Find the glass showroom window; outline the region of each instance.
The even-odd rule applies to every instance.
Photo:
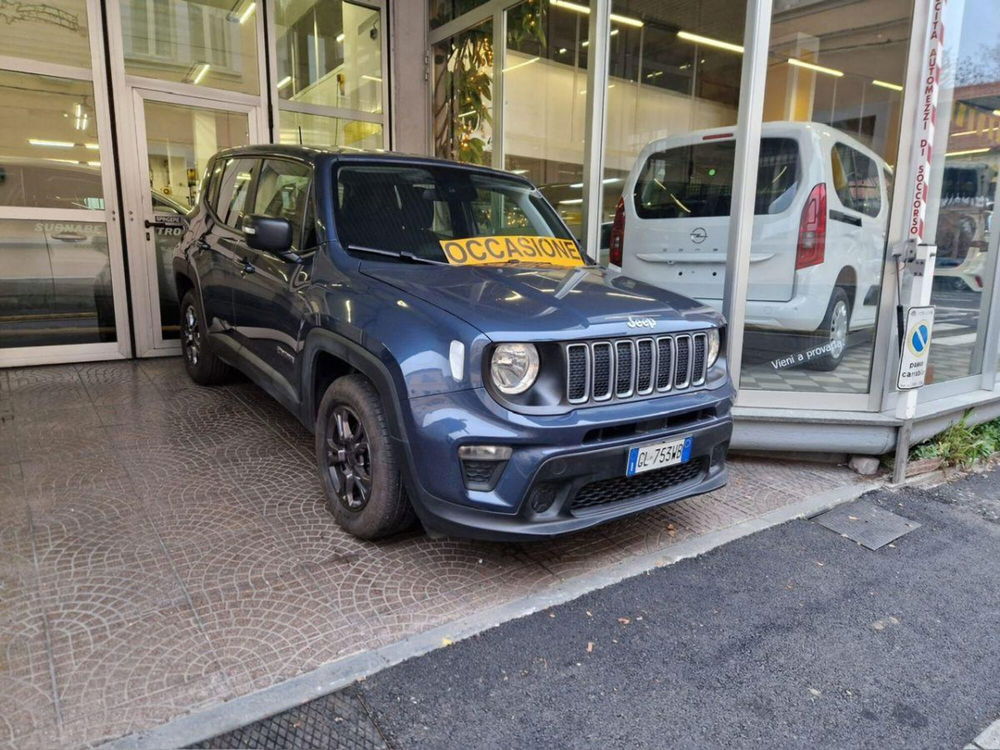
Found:
[[[602,228],[601,258],[622,267],[627,275],[705,301],[721,309],[732,199],[736,125],[740,86],[746,3],[727,0],[671,0],[653,4],[632,0],[614,0],[612,7]]]
[[[0,72],[0,95],[5,105],[0,111],[0,273],[0,348],[92,343],[116,340],[112,297],[110,260],[101,175],[101,152],[98,141],[93,85],[88,81],[13,72]]]
[[[946,33],[940,97],[931,174],[943,178],[931,181],[925,238],[938,246],[932,303],[936,308],[933,344],[931,348],[927,383],[937,383],[983,373],[990,295],[996,272],[997,242],[992,224],[996,208],[998,167],[1000,163],[1000,23],[995,3],[988,0],[968,0],[948,5],[944,19]]]
[[[910,4],[868,0],[832,8],[825,5],[773,13],[747,293],[741,391],[760,390],[866,394],[870,387],[875,333],[890,222],[890,210],[912,10]]]
[[[493,137],[494,76],[493,20],[489,19],[433,45],[432,52],[433,99],[432,103],[433,149],[435,156],[458,161],[487,165],[492,164]]]
[[[384,145],[382,119],[383,106],[382,39],[381,14],[379,10],[348,2],[296,2],[281,0],[275,3],[276,88],[280,107],[278,140],[284,143],[299,143],[362,149],[379,148]]]
[[[3,55],[35,61],[67,65],[87,69],[91,68],[91,58],[87,19],[87,0],[61,0],[57,3],[0,3],[0,49]]]
[[[506,49],[502,67],[503,129],[503,167],[517,174],[523,174],[538,185],[577,237],[582,237],[583,163],[587,105],[588,7],[585,2],[567,3],[527,0],[506,11]]]
[[[120,16],[126,72],[132,75],[250,94],[259,93],[257,33],[258,0],[119,0]]]
[[[280,0],[276,3],[277,89],[280,100],[378,113],[382,111],[382,68],[380,15],[378,11],[348,2],[320,2],[308,3]]]
[[[278,137],[279,143],[298,144],[314,144],[337,145],[350,150],[379,150],[383,143],[383,129],[381,124],[369,122],[283,111]]]

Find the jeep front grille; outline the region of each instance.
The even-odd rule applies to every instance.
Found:
[[[571,343],[565,345],[566,378],[565,390],[567,402],[574,404],[619,400],[699,386],[704,384],[707,376],[707,333],[695,333],[645,338],[627,338],[602,341]]]

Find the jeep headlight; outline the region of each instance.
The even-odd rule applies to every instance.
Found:
[[[491,362],[491,376],[494,384],[501,393],[508,395],[516,395],[524,392],[535,382],[539,369],[539,359],[536,347],[529,343],[505,343],[497,346],[493,352]]]
[[[707,354],[707,363],[708,367],[712,367],[716,362],[720,353],[720,333],[718,328],[713,328],[708,331]]]

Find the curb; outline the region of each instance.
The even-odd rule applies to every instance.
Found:
[[[182,747],[237,729],[340,689],[394,665],[483,632],[506,622],[561,604],[651,570],[704,554],[722,545],[792,520],[812,517],[884,485],[879,480],[837,488],[768,512],[758,517],[675,544],[663,550],[636,556],[603,569],[567,579],[545,590],[459,619],[375,649],[343,658],[276,685],[172,720],[158,727],[125,736],[101,745],[102,750],[140,750]]]
[[[964,750],[1000,750],[1000,719],[998,719],[983,730],[972,742],[968,744]]]

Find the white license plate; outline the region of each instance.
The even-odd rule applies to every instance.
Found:
[[[631,476],[648,471],[687,462],[690,458],[693,442],[693,438],[689,436],[684,438],[660,443],[633,447],[629,450],[626,476]]]

